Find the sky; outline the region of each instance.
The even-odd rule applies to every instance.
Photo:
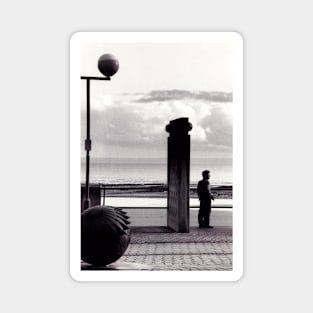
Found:
[[[89,43],[81,46],[81,75],[88,76],[102,76],[97,67],[98,58],[105,53],[113,53],[119,61],[119,71],[108,81],[92,81],[90,90],[92,157],[120,158],[135,157],[166,157],[168,133],[164,129],[171,120],[182,117],[188,117],[193,127],[190,133],[191,139],[191,156],[195,158],[222,157],[232,157],[232,45],[225,43],[129,43],[125,44]],[[84,156],[84,141],[86,134],[86,82],[81,81],[81,155]]]

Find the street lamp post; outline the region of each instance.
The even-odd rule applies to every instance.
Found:
[[[89,181],[90,159],[90,152],[92,148],[92,144],[90,136],[90,80],[110,80],[110,77],[114,75],[118,71],[119,67],[119,63],[117,59],[111,54],[104,54],[99,58],[98,63],[98,69],[105,77],[81,76],[81,80],[86,80],[86,104],[87,102],[86,109],[86,137],[85,141],[86,161],[86,178],[85,193],[85,197],[83,203],[83,210],[90,208],[90,194]]]
[[[91,143],[90,132],[90,82],[93,80],[108,80],[118,71],[119,63],[117,59],[112,54],[103,54],[98,61],[98,69],[105,77],[81,76],[81,79],[86,80],[87,112],[86,111],[87,118],[85,146],[86,154],[86,176],[85,197],[83,203],[83,211],[81,214],[81,260],[92,266],[105,266],[116,261],[124,254],[130,242],[130,230],[128,226],[129,223],[127,214],[122,209],[109,206],[97,205],[90,207],[89,175]]]

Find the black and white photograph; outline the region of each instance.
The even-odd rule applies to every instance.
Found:
[[[233,281],[240,279],[243,272],[243,87],[243,38],[235,32],[204,32],[124,33],[80,32],[71,37],[70,72],[70,120],[70,211],[71,235],[70,268],[72,277],[79,281],[147,280],[166,280]]]
[[[313,312],[311,296],[312,270],[312,195],[313,151],[311,142],[313,109],[312,76],[313,71],[312,2],[252,1],[78,1],[48,2],[32,1],[1,1],[1,140],[1,312],[61,312],[87,313],[101,311],[158,313],[166,311],[183,313],[213,311],[220,313],[245,312]]]

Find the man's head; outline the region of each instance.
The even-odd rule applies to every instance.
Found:
[[[210,177],[210,171],[208,170],[204,170],[202,173],[203,179],[209,179]]]

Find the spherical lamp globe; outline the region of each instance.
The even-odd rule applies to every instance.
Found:
[[[104,54],[99,58],[98,63],[98,68],[99,70],[104,76],[109,77],[113,76],[118,70],[119,68],[119,62],[114,55],[110,54]]]

